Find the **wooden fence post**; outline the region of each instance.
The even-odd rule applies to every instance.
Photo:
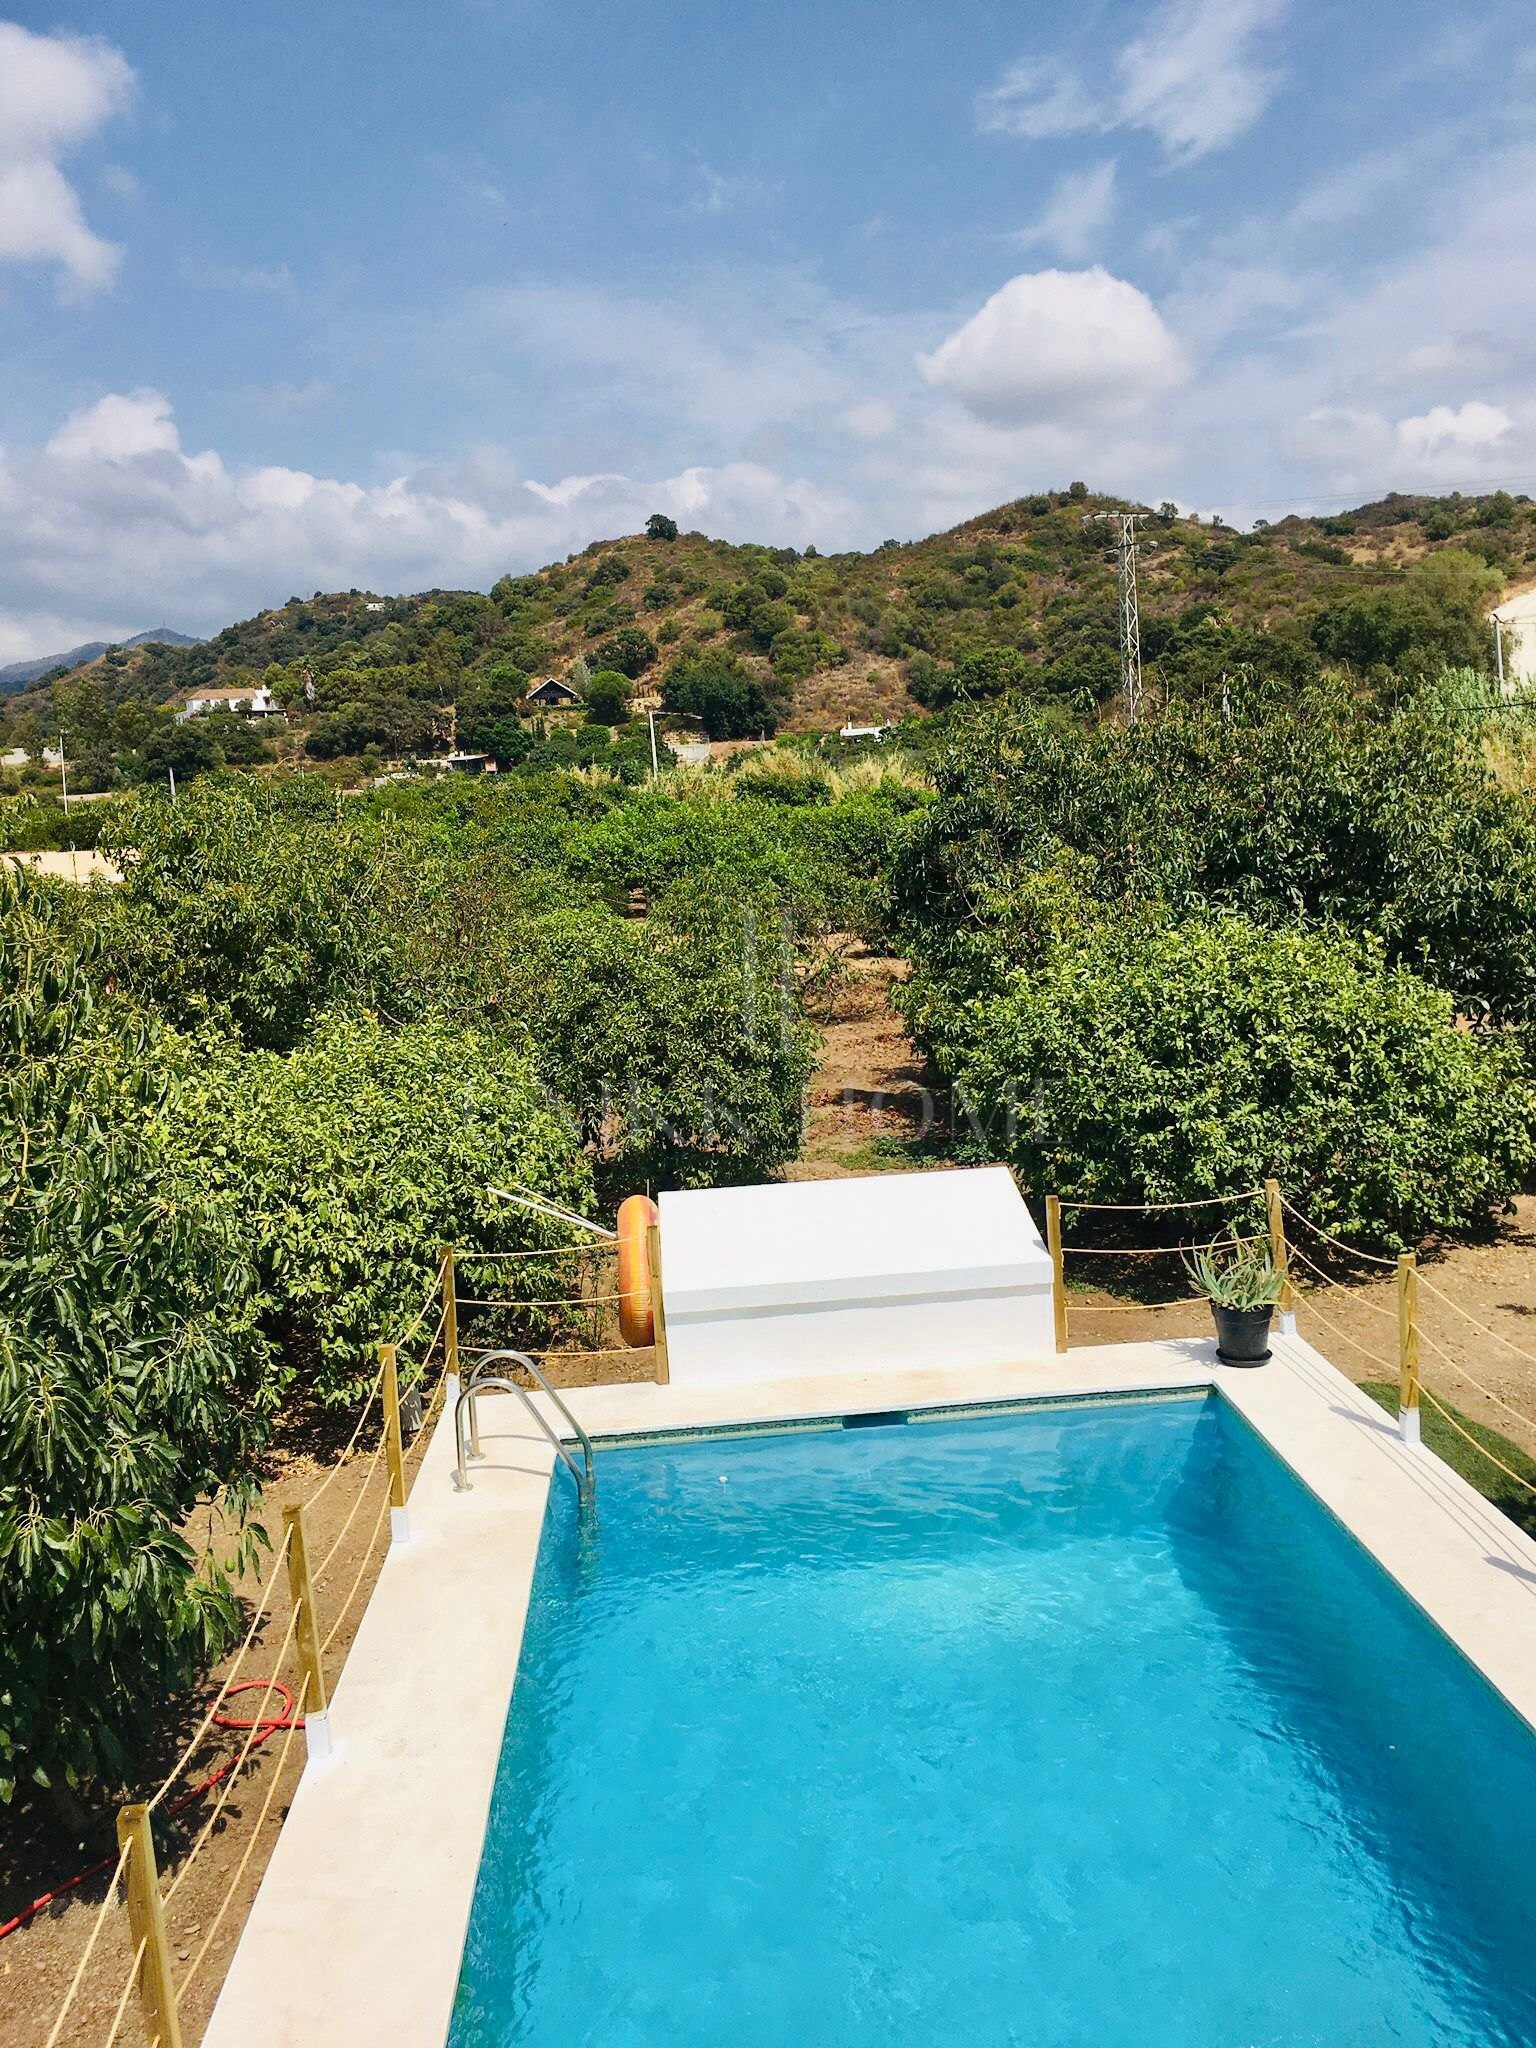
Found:
[[[283,1512],[288,1535],[288,1570],[290,1593],[297,1615],[296,1644],[302,1672],[301,1706],[304,1713],[307,1754],[311,1762],[329,1755],[332,1747],[323,1664],[322,1643],[307,1551],[303,1504],[288,1506]]]
[[[148,2040],[162,2048],[181,2048],[181,2035],[151,1828],[150,1807],[139,1802],[120,1808],[116,1821],[119,1846],[129,1848],[124,1872],[131,1937],[136,1951],[142,1943],[142,1954],[137,1967],[137,1988]]]
[[[450,1380],[457,1382],[460,1368],[458,1335],[455,1254],[450,1246],[442,1246],[440,1255],[446,1374]],[[450,1388],[448,1397],[450,1408],[455,1395],[455,1390]]]
[[[396,1345],[381,1344],[382,1393],[386,1451],[389,1474],[391,1531],[391,1546],[409,1541],[410,1531],[404,1472],[404,1456]]]
[[[1046,1202],[1047,1242],[1052,1267],[1052,1296],[1055,1350],[1059,1355],[1068,1351],[1068,1329],[1059,1197],[1048,1194]]]
[[[1278,1179],[1266,1178],[1264,1184],[1267,1224],[1272,1260],[1282,1279],[1277,1303],[1280,1319],[1280,1334],[1293,1334],[1295,1330],[1295,1291],[1290,1278],[1283,1203]]]
[[[1415,1446],[1421,1442],[1420,1381],[1417,1306],[1418,1297],[1416,1253],[1400,1253],[1397,1264],[1399,1344],[1399,1424],[1402,1441]]]
[[[655,1360],[655,1379],[658,1384],[669,1384],[670,1370],[662,1281],[661,1248],[659,1224],[650,1224],[647,1229],[647,1257],[652,1311]]]

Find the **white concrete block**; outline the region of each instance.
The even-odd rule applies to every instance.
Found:
[[[672,1381],[681,1384],[1000,1364],[1053,1354],[1050,1257],[1007,1168],[998,1167],[671,1193],[660,1197],[663,1282]]]

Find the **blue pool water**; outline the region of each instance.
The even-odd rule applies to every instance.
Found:
[[[583,1534],[567,1487],[554,1492],[466,1945],[450,2048],[1149,2048],[1491,2048],[1536,2042],[1536,1741],[1232,1413],[1213,1400],[1097,1406],[959,1421],[603,1451],[597,1527]]]

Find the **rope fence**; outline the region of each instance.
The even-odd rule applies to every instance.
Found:
[[[293,1763],[300,1730],[309,1758],[330,1752],[330,1682],[340,1643],[383,1560],[380,1539],[388,1516],[391,1545],[409,1535],[404,1407],[409,1405],[413,1446],[426,1442],[430,1420],[460,1392],[462,1365],[504,1347],[478,1341],[484,1316],[570,1311],[568,1328],[607,1334],[608,1317],[626,1299],[623,1289],[521,1300],[459,1293],[460,1271],[493,1262],[613,1258],[612,1242],[504,1252],[441,1253],[430,1291],[398,1339],[380,1344],[377,1365],[342,1449],[306,1500],[284,1510],[284,1522],[238,1648],[194,1731],[148,1801],[119,1813],[119,1852],[45,2047],[118,2041],[131,2005],[140,2006],[146,2039],[162,2048],[181,2048],[180,2010],[226,1928]],[[1469,1430],[1421,1380],[1421,1346],[1536,1437],[1536,1423],[1470,1371],[1421,1323],[1419,1286],[1475,1329],[1535,1366],[1536,1354],[1490,1328],[1422,1275],[1412,1252],[1389,1258],[1350,1244],[1314,1223],[1272,1182],[1199,1200],[1109,1204],[1046,1197],[1056,1350],[1069,1349],[1069,1316],[1188,1310],[1205,1303],[1199,1292],[1153,1301],[1068,1301],[1065,1260],[1189,1259],[1209,1243],[1067,1246],[1063,1241],[1063,1217],[1226,1211],[1235,1222],[1223,1246],[1268,1246],[1277,1271],[1282,1327],[1300,1309],[1399,1386],[1399,1427],[1406,1442],[1419,1442],[1420,1397],[1481,1456],[1534,1497],[1536,1486]],[[178,1979],[164,1922],[167,1908],[188,1909],[188,1883],[217,1836],[227,1832],[235,1790],[258,1764],[266,1773],[262,1797],[215,1909],[187,1932],[200,1942]],[[110,1927],[127,1920],[119,1954],[129,1958],[106,2036],[80,2031],[79,2003]],[[173,1816],[217,1793],[167,1883],[156,1868],[151,1815]],[[654,1345],[523,1346],[540,1360],[601,1360],[652,1353],[657,1380],[668,1378],[664,1315],[657,1299]],[[1338,1294],[1396,1328],[1393,1357],[1364,1343],[1320,1305]],[[311,1516],[349,1467],[355,1496],[312,1565]],[[1395,1288],[1393,1305],[1336,1279],[1322,1248],[1365,1265]],[[183,1793],[175,1793],[215,1732],[227,1729],[243,1737],[218,1769]],[[255,1712],[238,1720],[227,1712],[232,1696],[260,1693]],[[268,1628],[276,1638],[259,1677],[249,1669]],[[345,1559],[353,1568],[344,1590],[332,1598],[329,1583]],[[1317,1239],[1313,1248],[1295,1242],[1287,1220]],[[575,1287],[597,1284],[591,1268],[572,1275]],[[651,1273],[660,1275],[653,1230]],[[430,1326],[424,1349],[406,1356]]]
[[[1536,1354],[1486,1325],[1428,1280],[1421,1275],[1421,1285],[1443,1302],[1481,1334],[1491,1337],[1525,1362],[1536,1365]]]
[[[1144,1203],[1122,1204],[1084,1202],[1075,1199],[1061,1198],[1063,1208],[1072,1212],[1121,1213],[1156,1213],[1231,1205],[1250,1200],[1262,1200],[1266,1190],[1261,1187],[1240,1192],[1184,1201],[1157,1201]]]
[[[1052,1265],[1053,1312],[1058,1353],[1068,1350],[1071,1318],[1172,1310],[1202,1305],[1206,1297],[1199,1293],[1154,1301],[1084,1301],[1068,1298],[1065,1261],[1070,1258],[1106,1260],[1185,1257],[1210,1248],[1202,1243],[1161,1246],[1066,1245],[1062,1220],[1083,1213],[1126,1214],[1221,1208],[1233,1212],[1258,1199],[1265,1204],[1265,1229],[1224,1233],[1218,1241],[1223,1249],[1267,1243],[1277,1274],[1281,1328],[1293,1327],[1299,1305],[1329,1336],[1398,1387],[1399,1432],[1407,1443],[1419,1444],[1421,1396],[1482,1457],[1534,1496],[1536,1487],[1462,1424],[1423,1383],[1421,1352],[1426,1351],[1536,1439],[1536,1421],[1467,1367],[1423,1324],[1419,1288],[1472,1329],[1503,1346],[1514,1357],[1536,1368],[1536,1352],[1489,1326],[1420,1272],[1415,1252],[1389,1257],[1354,1244],[1315,1222],[1270,1179],[1263,1187],[1186,1203],[1096,1204],[1046,1196],[1046,1237]],[[1379,1347],[1357,1335],[1322,1304],[1336,1302],[1391,1328],[1396,1342]],[[1323,1262],[1331,1253],[1336,1260],[1354,1260],[1357,1285],[1346,1285]],[[1391,1284],[1394,1299],[1387,1303],[1358,1281]],[[1316,1239],[1316,1256],[1287,1229],[1288,1221]]]
[[[1473,1447],[1482,1456],[1530,1494],[1536,1497],[1536,1486],[1516,1472],[1484,1444],[1480,1443],[1429,1389],[1421,1388],[1422,1397],[1428,1401],[1444,1421]]]
[[[281,1789],[289,1781],[294,1743],[302,1730],[308,1756],[330,1749],[326,1663],[349,1620],[368,1575],[381,1563],[378,1541],[387,1510],[405,1511],[401,1383],[416,1391],[438,1359],[442,1364],[414,1441],[422,1441],[449,1376],[454,1313],[451,1253],[442,1259],[429,1292],[395,1344],[381,1344],[377,1364],[345,1442],[322,1478],[300,1504],[288,1508],[242,1636],[216,1690],[170,1767],[147,1800],[119,1810],[119,1848],[70,1981],[42,2048],[95,2041],[113,2048],[135,2004],[141,2011],[146,2040],[163,2048],[181,2048],[180,2007],[225,1927]],[[165,1913],[188,1896],[187,1888],[217,1836],[229,1829],[235,1793],[258,1761],[267,1769],[264,1795],[212,1917],[189,1930],[201,1942],[178,1981],[172,1963]],[[114,2007],[105,2035],[94,2032],[79,2010],[107,1931],[127,1919],[127,1974],[110,1992]],[[361,1464],[355,1498],[313,1573],[309,1567],[307,1521],[344,1472]],[[315,1593],[369,1505],[376,1511],[348,1589],[321,1630]],[[168,1882],[160,1874],[151,1820],[156,1813],[172,1818],[215,1794]],[[241,1738],[222,1764],[184,1792],[176,1792],[215,1732],[237,1730]],[[265,1630],[284,1614],[282,1634],[262,1657],[264,1676],[250,1675]],[[419,1358],[402,1361],[399,1355],[426,1327],[437,1309],[436,1324]],[[254,1713],[236,1719],[227,1710],[235,1694],[260,1694]],[[381,1464],[389,1467],[389,1483],[376,1501],[376,1475]],[[376,1420],[379,1439],[365,1455],[359,1448]],[[281,1734],[269,1758],[260,1754],[271,1737]]]

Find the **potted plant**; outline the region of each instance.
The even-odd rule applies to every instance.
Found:
[[[1216,1327],[1218,1361],[1230,1366],[1258,1366],[1268,1361],[1271,1318],[1282,1289],[1282,1277],[1266,1241],[1243,1243],[1234,1236],[1200,1249],[1186,1265],[1197,1287],[1210,1300]]]

